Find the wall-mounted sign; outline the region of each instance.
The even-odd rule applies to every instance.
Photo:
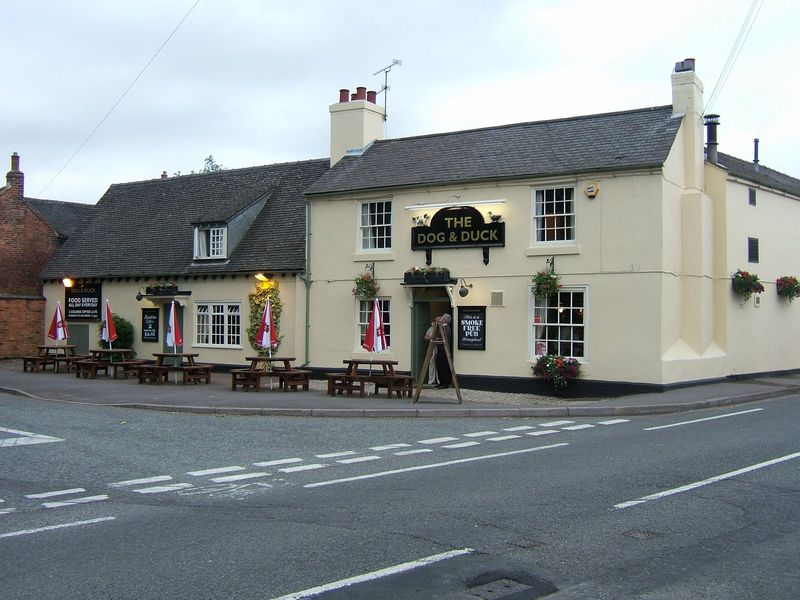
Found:
[[[102,285],[98,282],[86,282],[88,283],[76,284],[73,287],[65,288],[65,318],[68,320],[99,320],[100,316]]]
[[[142,308],[142,326],[141,328],[142,334],[141,338],[143,342],[157,342],[159,338],[159,308]]]
[[[460,306],[458,309],[458,350],[485,350],[486,342],[486,306]]]
[[[431,219],[430,226],[416,226],[412,228],[412,239],[411,246],[412,250],[423,250],[441,248],[505,246],[505,224],[501,222],[493,222],[486,223],[482,214],[476,208],[468,206],[443,208],[435,213]]]

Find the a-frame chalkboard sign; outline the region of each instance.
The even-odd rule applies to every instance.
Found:
[[[425,357],[419,374],[417,378],[417,385],[412,403],[416,403],[418,401],[425,377],[428,371],[429,364],[433,356],[433,349],[438,347],[438,352],[444,352],[452,375],[452,384],[455,390],[459,404],[463,403],[458,382],[457,375],[454,368],[450,352],[449,345],[446,340],[442,324],[438,320],[435,324],[435,331],[429,342]]]

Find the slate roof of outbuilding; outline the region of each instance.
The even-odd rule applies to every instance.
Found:
[[[800,180],[769,168],[763,165],[744,160],[719,152],[717,161],[720,166],[726,169],[730,175],[748,180],[754,183],[778,190],[800,197]]]
[[[346,156],[306,191],[310,195],[485,181],[661,167],[666,159],[682,120],[682,115],[674,115],[671,105],[627,111],[517,124],[432,135],[376,141],[360,156]]]
[[[81,230],[96,215],[96,206],[89,204],[30,198],[24,198],[23,201],[54,229],[60,237],[67,238]]]
[[[66,241],[42,272],[44,279],[60,278],[66,275],[77,277],[107,277],[177,275],[263,271],[298,271],[305,267],[305,201],[303,192],[329,168],[329,159],[311,160],[112,185],[97,204],[97,215],[83,230]],[[193,261],[194,223],[224,222],[266,195],[267,201],[247,232],[225,261]]]

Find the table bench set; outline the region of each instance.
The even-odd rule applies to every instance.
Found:
[[[327,393],[332,396],[345,393],[349,396],[356,392],[363,398],[366,393],[366,384],[370,383],[374,384],[374,394],[379,394],[381,388],[386,388],[387,397],[391,398],[395,393],[399,398],[404,396],[411,397],[413,390],[414,376],[398,374],[393,370],[398,361],[384,360],[354,359],[347,359],[342,362],[347,366],[344,372],[332,373],[327,373]],[[377,372],[372,372],[373,367]]]
[[[244,390],[251,389],[255,391],[260,391],[262,378],[277,378],[279,382],[279,389],[285,392],[290,391],[297,391],[301,388],[305,391],[309,390],[309,379],[311,371],[293,368],[292,364],[296,357],[271,357],[256,356],[245,358],[251,363],[249,368],[237,368],[230,371],[232,379],[231,388],[234,392],[239,386]],[[273,363],[283,363],[283,367],[272,367]]]
[[[61,346],[51,345],[39,345],[37,355],[22,356],[23,364],[23,372],[40,372],[46,370],[47,366],[52,366],[55,372],[59,372],[62,366],[68,372],[70,372],[73,364],[78,361],[88,358],[88,355],[82,355],[76,354],[74,345],[65,345]]]

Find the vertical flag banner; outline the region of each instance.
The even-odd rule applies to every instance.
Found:
[[[277,334],[271,309],[271,303],[269,298],[267,298],[259,328],[257,332],[255,341],[259,345],[270,350],[278,346]]]
[[[379,301],[376,298],[374,301],[362,347],[370,352],[381,352],[387,349],[387,344],[382,321]]]
[[[101,334],[101,340],[110,344],[117,339],[117,331],[112,317],[112,313],[109,300],[106,303],[106,308],[103,314]]]
[[[69,332],[61,307],[60,302],[58,302],[48,333],[48,337],[54,340],[59,341],[64,340],[69,338]]]
[[[173,301],[171,305],[167,327],[167,331],[165,341],[166,345],[175,348],[183,345],[183,342],[179,326],[175,309],[175,302]]]

